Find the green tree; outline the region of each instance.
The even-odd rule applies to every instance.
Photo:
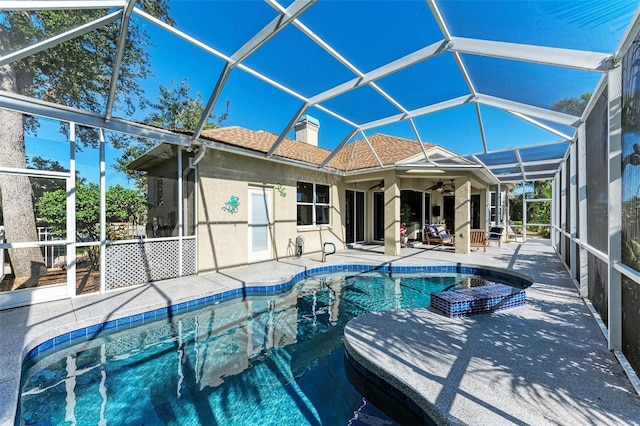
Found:
[[[106,212],[107,220],[112,221],[128,222],[137,225],[145,222],[144,218],[146,213],[147,201],[145,197],[141,195],[138,191],[125,188],[118,184],[109,188],[106,193]]]
[[[104,112],[111,79],[114,58],[121,29],[118,21],[17,61],[0,66],[0,89],[98,113]],[[61,10],[5,11],[0,14],[0,56],[46,39],[103,16],[104,10]],[[127,33],[124,53],[119,75],[115,100],[129,115],[133,114],[142,97],[142,89],[139,82],[151,74],[147,49],[149,38],[142,26],[131,20]],[[8,242],[37,240],[31,185],[28,176],[0,174],[0,190],[6,236]],[[0,167],[25,168],[26,161],[24,141],[25,127],[33,128],[35,120],[26,120],[21,113],[0,109]],[[18,277],[37,276],[47,273],[39,248],[10,250],[13,273]],[[173,23],[168,14],[168,7],[165,0],[144,0],[138,3],[143,9],[168,23]],[[80,141],[93,138],[83,138],[82,128],[78,135]]]
[[[585,109],[591,97],[591,93],[587,92],[581,94],[579,98],[568,98],[562,99],[553,104],[551,107],[552,110],[576,116],[581,116]]]
[[[548,224],[551,222],[551,203],[547,201],[543,202],[528,203],[527,208],[528,221],[533,223]],[[552,195],[552,181],[538,181],[534,183],[534,191],[532,199],[550,199]],[[539,232],[541,236],[548,238],[550,235],[550,228],[547,226],[542,226],[540,227],[532,227],[531,230]]]
[[[92,182],[86,183],[82,178],[76,181],[76,240],[100,240],[100,188],[98,184]],[[126,222],[136,225],[143,219],[146,209],[146,199],[136,191],[125,188],[120,185],[116,185],[108,188],[105,195],[106,199],[106,217],[109,222]],[[52,228],[52,235],[62,238],[66,236],[67,217],[66,208],[66,192],[63,188],[43,193],[36,205],[38,216],[44,223]],[[112,226],[107,226],[108,239],[126,238],[126,235],[122,235]],[[96,266],[99,260],[99,248],[89,250],[91,265]]]
[[[95,240],[99,239],[100,188],[98,184],[94,183],[86,183],[82,180],[76,181],[76,228],[77,234],[76,239],[86,239]],[[51,233],[55,236],[62,238],[66,238],[66,225],[67,221],[66,202],[66,191],[62,189],[59,189],[42,194],[44,195],[36,202],[36,210],[43,223],[52,228]]]
[[[513,221],[520,222],[522,221],[522,194],[513,194],[509,196],[509,219]]]
[[[197,92],[195,97],[191,97],[190,92],[190,87],[184,78],[179,85],[172,81],[173,87],[160,86],[160,94],[156,103],[150,105],[155,111],[144,121],[152,125],[172,130],[185,131],[192,131],[196,128],[205,108],[201,94]],[[228,109],[217,118],[212,113],[208,116],[204,129],[210,129],[219,126],[228,116]]]
[[[156,103],[150,104],[154,111],[144,120],[147,124],[172,130],[190,132],[194,131],[205,109],[201,94],[197,91],[195,97],[191,97],[191,89],[185,78],[178,84],[172,81],[173,87],[160,86],[160,94]],[[135,181],[135,187],[143,193],[146,187],[145,173],[129,169],[128,165],[154,146],[154,141],[137,137],[123,152],[120,158],[116,159],[115,169]],[[228,117],[228,109],[229,101],[227,101],[225,111],[217,117],[212,113],[208,116],[204,129],[218,128]]]
[[[548,224],[551,220],[551,206],[550,202],[532,202],[527,204],[527,223],[533,223]],[[533,199],[550,199],[552,195],[552,181],[537,181],[533,183],[533,193],[526,192],[526,198]],[[523,204],[522,194],[510,196],[509,203],[509,209],[510,219],[517,222],[522,221],[522,202]],[[529,230],[539,232],[544,237],[549,237],[550,233],[550,228],[546,226],[540,227],[528,227]],[[530,183],[525,186],[530,188]]]
[[[34,201],[39,200],[45,192],[52,191],[58,189],[63,189],[66,187],[66,183],[64,179],[56,179],[45,177],[31,177],[30,180],[33,191]],[[57,161],[53,160],[45,159],[39,156],[36,156],[26,162],[34,169],[58,172],[68,172],[68,170]]]
[[[54,179],[46,177],[32,177],[29,178],[33,193],[33,197],[34,203],[41,198],[44,193],[48,191],[52,191],[56,189],[64,189],[66,186],[66,182],[62,179]],[[37,156],[32,159],[27,161],[27,167],[34,169],[61,172],[69,171],[61,165],[58,161],[44,159],[41,157]],[[1,196],[0,198],[0,224],[4,223],[4,217],[3,219]]]
[[[85,239],[98,240],[100,235],[99,221],[100,207],[100,188],[98,184],[91,182],[87,183],[82,179],[76,182],[76,239]],[[144,220],[144,216],[146,209],[146,199],[135,190],[125,188],[118,184],[108,188],[105,195],[106,199],[106,217],[108,222],[126,222],[137,224]],[[59,237],[64,238],[66,233],[66,192],[63,188],[43,193],[36,205],[38,215],[46,225],[52,227],[52,234]]]

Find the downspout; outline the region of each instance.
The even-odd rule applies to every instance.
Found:
[[[193,159],[193,161],[190,165],[191,168],[195,168],[200,161],[201,161],[205,154],[207,149],[207,145],[203,144],[202,144],[196,155]]]
[[[205,145],[201,145],[195,157],[190,157],[188,166],[184,170],[182,176],[184,181],[193,169],[194,171],[198,163],[203,159],[207,149]]]

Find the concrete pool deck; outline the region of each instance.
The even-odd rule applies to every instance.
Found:
[[[18,400],[22,359],[29,350],[52,337],[84,327],[257,283],[279,283],[306,269],[341,264],[439,265],[456,263],[512,269],[534,279],[535,284],[527,290],[527,305],[506,311],[460,319],[449,319],[426,308],[364,315],[352,321],[345,332],[347,344],[361,363],[389,382],[397,384],[420,405],[434,406],[443,418],[453,424],[640,424],[640,399],[616,358],[607,348],[606,341],[557,256],[548,245],[529,240],[525,245],[512,243],[489,247],[486,253],[474,250],[467,255],[455,255],[447,249],[430,246],[403,248],[401,257],[384,256],[382,247],[374,245],[343,251],[328,257],[326,264],[320,263],[320,254],[279,262],[267,262],[212,274],[163,281],[98,295],[91,295],[0,311],[0,424],[13,424]]]

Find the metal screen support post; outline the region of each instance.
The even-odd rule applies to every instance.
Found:
[[[76,230],[76,184],[75,180],[76,174],[76,163],[75,159],[76,139],[76,126],[74,122],[70,122],[69,143],[69,176],[66,180],[66,189],[67,193],[66,206],[67,217],[66,230],[66,240],[70,242],[66,247],[66,257],[67,291],[69,296],[77,296],[76,283],[77,262],[76,255]]]
[[[621,205],[622,201],[621,186],[621,149],[622,117],[622,69],[619,65],[608,73],[608,97],[609,101],[608,108],[609,127],[608,144],[608,168],[609,182],[608,205],[609,210],[608,219],[608,267],[609,271],[608,278],[608,328],[609,334],[608,339],[609,349],[617,351],[622,350],[622,291],[621,274],[613,265],[621,260]]]
[[[496,200],[495,198],[496,206],[496,211],[495,224],[497,225],[501,225],[502,206],[501,187],[500,182],[498,182],[496,192]]]
[[[107,240],[106,229],[106,166],[105,162],[106,152],[104,133],[103,129],[99,129],[100,155],[100,174],[99,178],[100,186],[100,212],[99,216],[100,230],[100,292],[103,295],[106,291],[106,244]]]
[[[587,206],[586,163],[587,159],[586,150],[586,124],[582,123],[578,129],[578,139],[577,143],[578,159],[577,158],[578,166],[578,212],[579,222],[578,237],[581,242],[579,246],[579,268],[578,272],[579,292],[581,297],[588,298],[588,253],[582,242],[589,242],[587,234],[588,225],[587,218]]]
[[[178,276],[183,276],[183,247],[184,225],[184,217],[183,210],[184,206],[183,193],[183,172],[182,167],[183,161],[182,157],[183,153],[182,149],[178,147],[177,163],[178,195],[177,193],[178,219],[178,241],[179,245],[178,250]]]
[[[569,202],[568,204],[570,221],[569,226],[570,241],[569,239],[570,269],[571,277],[576,280],[579,276],[577,261],[577,249],[576,245],[577,233],[577,225],[576,223],[578,219],[577,212],[578,203],[577,202],[577,182],[578,178],[577,173],[577,148],[575,143],[572,143],[570,147],[569,162],[570,167],[569,176],[570,185],[569,188]]]
[[[522,184],[522,220],[523,228],[522,226],[523,243],[527,242],[526,241],[526,235],[527,229],[526,224],[527,220],[526,213],[526,198],[525,193],[526,183],[523,179]]]
[[[566,220],[567,216],[567,191],[568,189],[566,183],[567,181],[566,176],[568,172],[566,164],[566,161],[563,161],[560,168],[561,171],[560,176],[560,213],[560,219],[559,224],[561,232],[560,233],[560,239],[559,243],[560,247],[560,251],[564,257],[566,256],[566,252],[568,248],[566,232],[567,232],[567,224]],[[564,259],[563,258],[563,263],[566,263]]]

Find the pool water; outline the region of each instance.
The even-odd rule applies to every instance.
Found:
[[[311,277],[297,283],[289,292],[274,296],[260,296],[241,298],[199,308],[170,317],[98,337],[35,359],[32,366],[25,367],[19,411],[21,425],[198,425],[202,424],[259,425],[389,425],[417,421],[404,409],[383,412],[357,390],[349,379],[342,343],[344,327],[349,320],[366,312],[405,308],[428,307],[431,292],[483,283],[481,278],[455,274],[434,276],[364,273],[352,277],[344,274]]]

